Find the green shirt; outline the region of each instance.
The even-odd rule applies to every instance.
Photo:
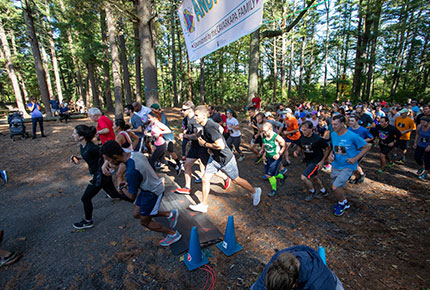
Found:
[[[264,150],[266,151],[266,156],[270,158],[273,158],[280,150],[280,146],[277,144],[276,139],[278,135],[276,132],[270,140],[265,139],[267,138],[265,137],[263,137]]]

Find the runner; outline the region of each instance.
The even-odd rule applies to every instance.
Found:
[[[430,117],[425,116],[420,119],[420,126],[415,138],[414,146],[415,150],[415,160],[419,166],[421,166],[417,173],[419,179],[428,180],[428,175],[430,172]]]
[[[329,161],[332,161],[332,168],[331,177],[333,182],[332,185],[332,189],[338,202],[333,208],[335,216],[343,216],[345,209],[350,208],[350,205],[345,197],[344,192],[345,192],[344,188],[347,182],[357,167],[358,160],[366,154],[371,148],[370,144],[366,143],[365,140],[345,128],[345,116],[341,115],[334,115],[332,122],[332,126],[335,131],[331,134],[332,146],[333,151],[329,157]]]
[[[92,228],[94,225],[92,217],[93,208],[92,199],[95,196],[103,189],[110,198],[118,198],[129,201],[131,200],[126,196],[118,193],[112,181],[112,177],[103,174],[101,168],[103,163],[103,159],[100,153],[100,148],[95,144],[92,141],[97,131],[93,126],[89,127],[85,125],[76,126],[72,135],[75,141],[80,144],[80,156],[73,156],[71,163],[76,163],[83,159],[88,165],[89,171],[92,177],[93,177],[89,183],[81,199],[84,206],[85,218],[81,221],[72,225],[76,229]]]
[[[227,146],[225,140],[219,130],[219,125],[208,118],[209,114],[207,108],[204,106],[197,106],[195,113],[195,118],[198,124],[203,127],[203,134],[197,139],[200,145],[210,151],[211,155],[209,160],[203,177],[202,196],[202,202],[196,205],[189,205],[191,210],[206,213],[208,208],[208,198],[210,190],[210,181],[213,175],[220,171],[224,172],[234,183],[239,185],[249,191],[253,197],[253,205],[256,206],[259,204],[261,195],[261,188],[253,188],[249,183],[249,182],[239,177],[239,174],[235,158],[231,151]]]
[[[240,148],[241,139],[242,135],[240,131],[240,125],[239,121],[235,118],[236,114],[231,110],[229,109],[226,111],[227,119],[226,123],[227,127],[227,131],[229,132],[229,136],[227,140],[227,146],[232,149],[232,145],[234,145],[234,147],[237,153],[239,153],[240,157],[238,159],[239,162],[244,160],[246,158],[245,157]]]
[[[379,139],[380,153],[380,158],[381,168],[376,172],[381,173],[385,172],[386,167],[391,168],[393,164],[391,159],[391,155],[390,153],[401,136],[400,132],[395,126],[389,125],[388,117],[381,117],[380,124],[376,126],[375,131],[376,135],[375,139],[376,143]]]
[[[134,206],[133,217],[140,220],[141,225],[152,231],[163,233],[167,235],[166,238],[160,241],[160,246],[168,246],[180,240],[182,236],[178,231],[171,230],[176,226],[178,218],[179,212],[176,208],[170,211],[160,211],[159,209],[165,190],[163,182],[157,175],[150,165],[148,160],[142,153],[136,152],[127,153],[123,151],[120,145],[115,142],[109,141],[104,144],[101,149],[104,158],[112,164],[116,166],[122,164],[126,164],[126,172],[127,188],[123,189],[124,194],[134,201]],[[155,217],[166,217],[170,223],[170,230],[152,219]]]
[[[363,107],[357,106],[355,112],[355,114],[358,118],[359,125],[365,128],[370,130],[370,129],[375,127],[375,125],[373,121],[373,118],[367,113]]]
[[[132,127],[129,131],[133,133],[137,136],[139,137],[139,141],[136,147],[135,146],[135,151],[140,152],[144,151],[145,147],[145,138],[143,126],[144,126],[143,122],[140,116],[136,114],[135,115],[134,106],[129,104],[125,106],[124,113],[131,118],[130,119],[129,121]]]
[[[113,122],[108,117],[104,116],[98,108],[92,108],[88,109],[88,116],[93,122],[97,122],[97,133],[99,137],[102,144],[110,140],[115,140],[115,135],[113,131]]]
[[[354,115],[352,115],[348,117],[349,126],[348,130],[358,135],[362,138],[368,143],[369,143],[374,139],[373,135],[369,132],[369,130],[363,127],[358,124],[358,118]],[[365,174],[360,164],[364,157],[364,156],[358,160],[357,166],[357,170],[354,173],[352,177],[349,181],[351,184],[363,183],[365,179]]]
[[[114,127],[113,127],[115,135],[115,139],[118,143],[122,147],[124,151],[128,153],[134,151],[134,148],[136,148],[139,142],[139,137],[131,131],[127,131],[128,127],[123,119],[116,119],[115,122]]]
[[[262,128],[263,140],[264,145],[260,152],[262,154],[265,161],[265,173],[266,179],[270,182],[272,189],[268,196],[272,197],[277,194],[277,179],[280,179],[280,183],[282,186],[285,182],[286,176],[278,171],[281,164],[283,154],[285,150],[285,142],[283,138],[273,131],[273,126],[268,122],[264,123]]]
[[[286,143],[286,147],[284,155],[285,156],[285,160],[284,167],[291,164],[291,162],[289,158],[289,154],[288,150],[292,143],[299,145],[299,139],[301,134],[300,134],[298,122],[296,118],[292,115],[292,111],[289,107],[285,111],[285,127],[283,132]]]
[[[250,143],[250,149],[257,157],[255,164],[259,164],[262,160],[262,156],[259,155],[259,149],[256,145],[260,146],[261,149],[262,145],[262,138],[260,134],[258,125],[257,118],[258,111],[253,107],[252,107],[248,109],[249,119],[250,117],[249,125],[253,130],[253,136]]]
[[[313,131],[313,123],[310,121],[304,121],[301,128],[302,132],[301,136],[299,140],[299,145],[304,153],[305,159],[306,167],[301,176],[301,180],[304,182],[310,193],[306,196],[305,201],[311,201],[314,197],[318,198],[322,198],[328,195],[328,194],[317,174],[322,169],[327,158],[330,152],[330,148],[325,140]],[[319,190],[316,194],[316,186],[317,186]]]
[[[396,143],[395,155],[398,159],[398,163],[405,163],[405,156],[407,152],[409,141],[411,136],[411,132],[416,130],[416,126],[413,119],[408,116],[408,109],[403,109],[399,112],[401,117],[397,117],[395,121],[395,126],[400,132],[402,134],[400,138]]]
[[[168,164],[164,158],[165,153],[167,149],[167,142],[162,135],[171,133],[171,130],[164,124],[157,119],[157,115],[151,112],[148,116],[148,121],[150,122],[150,126],[151,130],[150,133],[154,140],[154,145],[156,149],[153,152],[149,160],[151,166],[155,171],[157,163]]]

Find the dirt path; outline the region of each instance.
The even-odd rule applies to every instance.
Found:
[[[266,195],[270,189],[268,182],[261,179],[264,167],[254,165],[254,157],[248,153],[246,159],[239,164],[241,176],[251,181],[253,185],[262,187],[264,193],[261,204],[257,208],[253,208],[251,197],[234,185],[226,193],[222,189],[220,180],[214,179],[209,216],[223,233],[229,215],[235,216],[237,240],[245,249],[227,259],[214,245],[209,248],[211,266],[216,272],[216,289],[248,289],[276,250],[303,243],[316,249],[320,245],[325,245],[328,265],[338,275],[346,289],[417,289],[430,287],[429,182],[418,181],[414,174],[416,166],[409,155],[407,165],[398,165],[382,176],[377,176],[376,152],[375,148],[363,164],[368,174],[365,184],[349,186],[347,195],[352,206],[343,217],[338,218],[332,215],[330,208],[334,201],[332,194],[327,199],[305,202],[302,184],[299,177],[304,167],[300,157],[293,160],[286,185],[280,188],[278,197],[270,198]],[[17,263],[0,269],[0,289],[72,288],[71,289],[202,289],[207,279],[206,272],[200,270],[189,272],[179,258],[171,255],[170,250],[158,246],[161,235],[147,231],[131,218],[131,204],[106,199],[102,191],[94,200],[95,228],[80,233],[72,229],[72,224],[82,219],[83,211],[80,199],[89,179],[86,165],[71,166],[67,159],[78,150],[71,137],[74,126],[81,123],[91,124],[89,120],[77,121],[67,124],[46,122],[48,138],[12,142],[8,137],[8,127],[0,125],[0,146],[1,169],[8,169],[9,181],[8,185],[0,184],[0,228],[5,230],[4,248],[22,252],[24,257]],[[168,110],[168,117],[174,127],[180,127],[180,119],[173,119],[179,111]],[[329,175],[321,173],[325,185],[329,189]],[[193,190],[198,198],[201,193],[201,185],[196,185]],[[183,186],[183,176],[174,179]]]

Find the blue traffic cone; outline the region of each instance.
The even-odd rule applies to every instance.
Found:
[[[226,256],[230,256],[235,253],[243,249],[243,247],[241,246],[236,242],[234,224],[234,220],[233,216],[229,216],[227,225],[224,237],[224,241],[218,243],[217,246]]]
[[[318,251],[318,253],[325,265],[326,265],[326,261],[325,248],[323,246],[319,246]]]
[[[200,247],[200,243],[198,234],[197,227],[193,226],[191,230],[189,249],[188,253],[184,255],[184,262],[189,270],[191,271],[208,263],[209,263],[209,261],[207,257],[203,254]]]

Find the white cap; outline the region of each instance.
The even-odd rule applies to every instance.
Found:
[[[266,112],[265,115],[265,117],[273,116],[271,112]]]

